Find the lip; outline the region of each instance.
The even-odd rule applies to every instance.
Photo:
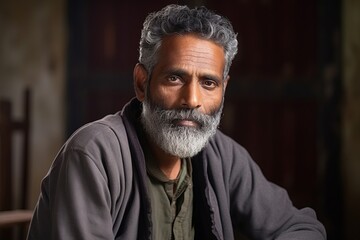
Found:
[[[187,119],[179,119],[175,121],[174,120],[174,124],[178,126],[191,127],[199,127],[199,123],[198,123],[195,121]]]

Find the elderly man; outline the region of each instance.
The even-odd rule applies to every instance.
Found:
[[[237,50],[237,39],[230,22],[225,18],[203,7],[191,9],[185,6],[171,5],[151,14],[145,20],[141,36],[139,62],[134,69],[134,83],[136,97],[125,106],[122,111],[82,127],[67,141],[58,154],[49,172],[42,182],[41,194],[29,230],[28,239],[44,240],[53,239],[110,239],[220,239],[231,240],[240,233],[252,239],[326,239],[325,230],[311,209],[298,209],[293,206],[285,190],[267,181],[246,150],[217,129],[221,117],[225,92],[229,79],[229,69]]]

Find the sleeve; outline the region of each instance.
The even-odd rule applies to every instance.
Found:
[[[234,157],[231,168],[230,186],[231,198],[231,209],[234,227],[243,232],[252,239],[272,239],[283,240],[287,239],[298,240],[317,240],[326,239],[326,233],[324,227],[317,219],[314,211],[310,208],[298,209],[294,207],[285,189],[282,188],[268,181],[263,175],[260,169],[257,165],[251,158],[245,149],[240,146],[235,144],[232,152]]]
[[[112,230],[111,203],[111,199],[105,172],[91,157],[81,150],[69,149],[60,153],[55,161],[55,163],[42,183],[42,191],[30,227],[28,239],[41,239],[65,240],[100,239],[107,240],[114,239],[114,235]]]
[[[102,169],[87,155],[79,150],[70,150],[65,153],[65,160],[60,169],[55,195],[53,197],[53,213],[50,215],[53,220],[53,239],[114,239],[112,228],[111,205],[111,199],[106,177]]]

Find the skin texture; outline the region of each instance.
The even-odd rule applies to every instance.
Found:
[[[155,103],[166,109],[179,109],[183,108],[192,109],[197,109],[206,114],[210,114],[217,110],[221,104],[225,90],[229,77],[223,80],[223,74],[225,63],[224,52],[222,47],[213,42],[188,33],[187,35],[173,35],[165,37],[159,50],[158,61],[152,72],[149,87],[150,98]],[[157,161],[160,168],[170,179],[176,178],[180,169],[181,162],[179,158],[168,154],[150,141],[150,146]],[[137,64],[134,69],[134,82],[136,95],[139,101],[144,101],[147,87],[148,74],[145,69],[141,64]],[[187,120],[177,121],[176,124],[191,127],[198,127],[195,122]]]

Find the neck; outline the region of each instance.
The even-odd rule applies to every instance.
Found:
[[[152,153],[157,164],[161,171],[171,180],[176,179],[180,171],[181,167],[181,159],[178,157],[172,155],[165,152],[155,144],[152,143],[150,144]]]

